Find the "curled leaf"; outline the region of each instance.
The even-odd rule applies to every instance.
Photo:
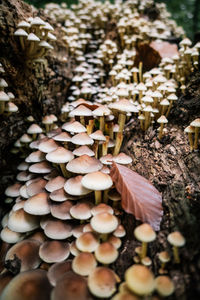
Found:
[[[169,57],[167,58],[171,58],[176,55],[180,56],[179,55],[178,48],[176,44],[172,44],[168,42],[164,41],[155,41],[151,42],[150,46],[159,53],[162,58]]]
[[[162,217],[163,213],[162,204],[162,199],[161,195],[155,187],[146,179],[130,169],[124,166],[117,164],[113,162],[111,170],[110,175],[112,179],[115,184],[117,191],[121,194],[122,202],[122,207],[126,212],[134,215],[136,219],[137,219],[150,224],[157,232],[160,228],[160,224]]]

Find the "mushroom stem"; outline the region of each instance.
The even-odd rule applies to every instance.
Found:
[[[103,156],[107,155],[108,149],[109,136],[106,136],[106,140],[102,145],[102,156]]]
[[[200,128],[199,127],[195,127],[195,132],[194,145],[194,150],[198,150],[198,137]]]
[[[137,84],[138,83],[137,72],[133,72],[133,81]]]
[[[60,168],[64,177],[67,178],[71,177],[70,176],[70,175],[67,169],[66,170],[66,165],[63,163],[58,164],[60,165]]]
[[[95,204],[97,205],[101,203],[101,191],[97,190],[99,191],[95,191]]]
[[[173,246],[173,252],[174,258],[174,262],[178,264],[180,263],[180,259],[178,251],[178,248],[175,246]]]
[[[193,134],[194,133],[190,132],[188,133],[188,137],[190,145],[190,150],[193,151],[193,145],[194,147],[193,142]]]
[[[145,121],[144,130],[146,131],[148,128],[150,113],[151,112],[146,111],[145,114]]]
[[[145,257],[146,257],[147,251],[147,243],[146,242],[142,242],[142,247],[141,251],[140,256],[141,259]]]
[[[85,125],[85,121],[84,116],[80,116],[80,122],[84,127]]]
[[[23,36],[19,36],[20,44],[23,51],[25,47],[24,44],[24,37]]]
[[[49,132],[50,130],[50,124],[45,124],[46,132]]]
[[[5,102],[4,101],[0,101],[0,114],[4,114],[3,113],[5,109]]]
[[[164,125],[164,123],[161,123],[159,131],[159,139],[163,138],[162,137]]]
[[[104,190],[103,198],[103,202],[107,204],[108,200],[108,191],[110,190],[106,189],[108,190]]]
[[[100,123],[99,128],[104,134],[104,116],[100,116]]]
[[[99,159],[98,158],[98,151],[99,145],[99,141],[95,141],[93,148],[93,150],[95,154],[95,158]]]
[[[101,234],[101,238],[102,242],[106,242],[108,238],[108,234],[106,232],[105,234]]]
[[[108,124],[108,129],[110,138],[113,139],[114,137],[113,133],[113,129],[114,125],[112,121],[111,123]]]
[[[143,62],[140,62],[139,65],[139,81],[142,82],[143,81],[142,74]]]
[[[166,113],[166,117],[168,117],[170,111],[173,103],[173,101],[171,99],[167,112]]]
[[[88,135],[92,133],[93,132],[94,124],[94,120],[89,120],[89,124],[87,126],[87,133]]]
[[[117,134],[116,142],[113,154],[114,156],[118,155],[123,139],[123,131],[125,123],[126,118],[126,114],[120,113],[119,115],[118,122],[119,126],[119,130]]]

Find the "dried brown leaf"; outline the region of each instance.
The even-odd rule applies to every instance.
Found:
[[[136,219],[140,220],[143,222],[149,223],[156,231],[160,229],[160,224],[163,213],[162,204],[162,196],[154,186],[146,179],[130,169],[124,166],[114,163],[113,163],[110,174],[114,183],[115,183],[116,188],[121,195],[122,199],[122,207],[126,212],[134,215]]]

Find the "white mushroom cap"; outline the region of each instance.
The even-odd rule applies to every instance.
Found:
[[[111,187],[113,183],[111,177],[107,174],[103,173],[99,171],[95,172],[93,172],[88,174],[84,176],[83,175],[82,181],[82,185],[86,188],[90,189],[91,190],[105,190]]]

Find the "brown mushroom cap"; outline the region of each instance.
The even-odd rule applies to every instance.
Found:
[[[99,245],[95,251],[95,256],[98,262],[102,263],[103,264],[110,264],[114,262],[117,258],[118,256],[118,252],[115,247],[114,247],[112,243],[108,242],[104,242]]]
[[[91,157],[87,155],[83,155],[79,157],[72,160],[68,163],[66,167],[68,171],[73,172],[71,173],[84,174],[94,172],[100,170],[102,167],[102,165],[99,160],[93,157]]]
[[[52,288],[48,280],[46,271],[42,270],[33,270],[29,271],[23,272],[14,277],[4,289],[1,295],[1,300],[30,300],[39,299],[48,300],[50,297],[50,293]]]
[[[47,222],[44,228],[44,232],[46,236],[52,239],[62,240],[67,238],[71,236],[72,234],[72,226],[65,222],[64,221],[55,219],[56,220],[51,220]]]
[[[75,257],[72,262],[72,268],[74,272],[82,276],[88,276],[95,267],[96,269],[97,263],[93,254],[88,252],[82,252]]]
[[[56,286],[56,285],[59,280],[66,272],[71,271],[72,260],[68,260],[63,262],[53,264],[49,269],[47,273],[47,276],[52,286]]]
[[[38,149],[42,152],[44,153],[48,153],[57,149],[58,148],[58,144],[52,139],[44,139],[44,142],[42,139],[41,142],[40,141],[39,145]]]
[[[129,289],[138,295],[147,295],[151,293],[154,289],[155,288],[155,284],[154,277],[152,273],[147,267],[140,265],[134,265],[132,266],[126,270],[125,275],[125,279]]]
[[[22,240],[23,238],[24,240],[25,235],[20,233],[15,232],[11,230],[10,230],[7,226],[2,229],[0,234],[1,240],[7,243],[13,244],[18,242]]]
[[[124,292],[126,291],[118,293],[111,299],[114,300],[140,300],[138,297],[132,294],[130,293],[132,292]]]
[[[76,145],[91,145],[95,142],[93,140],[87,133],[83,132],[81,133],[79,133],[73,136],[71,140],[72,143]]]
[[[27,191],[27,195],[28,193],[29,197],[31,197],[39,193],[45,192],[45,186],[47,182],[45,179],[39,178],[34,179],[36,180],[30,181],[32,182],[28,184],[26,189]]]
[[[39,252],[40,242],[32,239],[27,239],[22,241],[21,241],[11,247],[8,251],[5,257],[5,261],[12,260],[13,260],[15,256],[15,254],[20,261],[21,261],[21,265],[20,272],[21,272],[37,268],[41,262],[38,252]]]
[[[88,286],[90,291],[94,296],[105,299],[111,297],[112,295],[116,290],[116,278],[115,274],[111,269],[104,267],[97,267],[89,274],[88,281]]]
[[[20,189],[22,185],[20,183],[17,183],[13,184],[14,185],[8,187],[7,189],[6,187],[5,194],[6,196],[11,197],[18,197],[20,194]]]
[[[79,146],[81,147],[75,149],[73,152],[74,155],[79,156],[86,155],[90,156],[94,156],[95,155],[94,151],[91,150],[88,146],[84,145],[83,146]]]
[[[92,218],[90,223],[94,231],[104,234],[113,232],[117,227],[118,226],[118,222],[117,218],[113,215],[109,213],[105,212],[107,213],[101,213],[94,216]]]
[[[156,290],[158,291],[159,295],[161,295],[163,297],[167,297],[171,295],[174,291],[175,288],[173,283],[171,279],[169,278],[171,277],[165,276],[158,276],[155,280]]]
[[[136,227],[134,231],[134,236],[135,234],[136,239],[142,242],[151,242],[156,239],[156,234],[155,232],[149,224],[145,223],[143,224],[142,224]]]
[[[82,220],[86,220],[90,218],[92,214],[91,213],[92,204],[88,202],[81,202],[83,203],[78,203],[75,205],[71,207],[70,212],[71,216],[76,219]]]
[[[68,271],[57,283],[51,294],[51,300],[76,300],[91,300],[87,286],[87,281],[81,276],[71,271]]]
[[[93,207],[91,210],[92,215],[95,216],[95,215],[100,213],[107,212],[111,214],[115,213],[114,212],[111,206],[108,205],[104,203],[102,203],[98,204],[99,205]]]
[[[56,218],[62,220],[67,220],[72,219],[72,218],[70,214],[70,210],[73,206],[73,203],[70,201],[65,201],[61,203],[55,203],[57,202],[51,203],[50,207],[51,215]]]
[[[79,250],[83,252],[94,252],[98,246],[99,244],[99,242],[94,233],[90,232],[86,232],[84,233],[83,233],[78,237],[76,241],[76,245]]]
[[[45,160],[45,154],[39,150],[32,152],[27,158],[30,163],[35,163],[40,162]]]
[[[117,249],[121,247],[122,242],[120,238],[113,236],[115,235],[110,235],[107,240],[107,242],[111,243],[111,244]]]
[[[55,241],[47,241],[42,244],[39,249],[39,255],[42,260],[48,263],[52,263],[61,262],[67,259],[70,253],[70,248],[69,243],[65,242],[58,241],[54,240]]]

